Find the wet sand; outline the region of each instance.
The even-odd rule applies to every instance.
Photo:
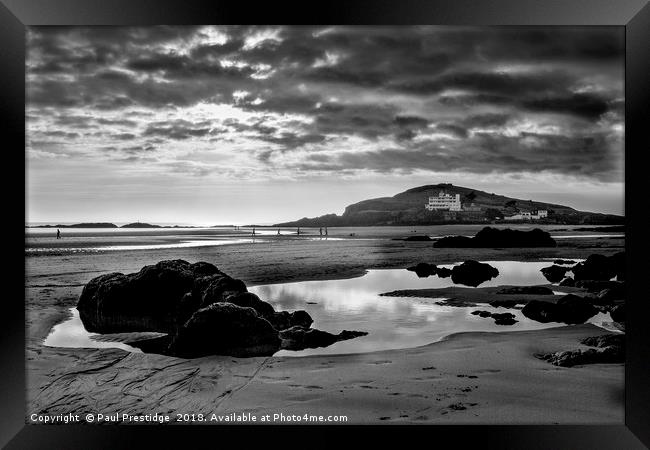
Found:
[[[434,422],[461,423],[623,423],[624,366],[617,364],[564,368],[555,367],[534,357],[535,353],[580,348],[580,338],[608,333],[591,325],[552,328],[539,331],[455,334],[442,342],[412,349],[337,356],[281,357],[239,359],[218,356],[187,360],[149,354],[136,354],[114,349],[45,348],[42,343],[53,325],[67,318],[85,283],[97,275],[113,271],[132,272],[166,258],[211,262],[227,273],[250,285],[294,281],[355,277],[372,268],[403,268],[423,261],[440,264],[468,259],[487,260],[536,260],[546,258],[584,258],[593,253],[609,255],[621,250],[625,242],[619,238],[570,239],[563,239],[555,249],[433,249],[431,243],[394,241],[389,239],[336,241],[278,240],[262,244],[135,251],[27,257],[26,293],[28,412],[66,413],[70,412],[171,413],[226,413],[347,414],[349,423]]]

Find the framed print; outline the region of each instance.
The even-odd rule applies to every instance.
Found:
[[[16,160],[7,191],[16,204],[7,219],[24,215],[24,262],[6,275],[17,291],[5,300],[8,318],[3,338],[7,414],[2,426],[6,448],[131,448],[156,438],[173,447],[189,439],[247,435],[265,440],[277,432],[336,440],[332,430],[377,436],[418,433],[474,447],[515,448],[643,448],[648,445],[648,336],[642,278],[643,154],[647,147],[650,8],[645,1],[497,2],[352,1],[312,4],[185,1],[142,2],[2,1],[2,98],[9,155]],[[24,203],[13,191],[23,181]]]

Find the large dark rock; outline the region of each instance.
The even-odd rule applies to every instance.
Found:
[[[572,270],[568,267],[562,267],[557,265],[553,265],[548,267],[542,268],[541,271],[544,277],[549,281],[553,283],[561,281],[564,278],[567,271]]]
[[[145,267],[137,273],[129,274],[113,273],[94,278],[84,288],[77,306],[82,321],[86,329],[91,332],[108,333],[151,331],[167,333],[167,336],[151,339],[139,344],[144,349],[184,357],[193,357],[215,354],[239,356],[271,355],[279,349],[281,340],[278,331],[297,326],[308,329],[314,321],[306,311],[276,312],[271,304],[263,301],[256,295],[248,292],[244,283],[221,272],[213,265],[203,262],[191,264],[182,260],[162,261],[155,265]]]
[[[229,303],[214,303],[196,311],[184,325],[178,329],[177,333],[172,340],[168,350],[171,355],[187,358],[191,358],[217,354],[241,357],[260,356],[269,356],[278,351],[281,343],[277,330],[265,319],[261,318],[253,308],[239,306]]]
[[[509,295],[553,295],[553,291],[549,288],[544,286],[512,286],[510,287],[505,287],[497,291],[496,294]]]
[[[439,278],[447,278],[451,276],[453,271],[451,269],[444,267],[437,267],[436,269],[436,273]]]
[[[489,227],[485,227],[472,238],[461,236],[453,236],[441,238],[434,243],[434,247],[443,248],[495,248],[556,247],[556,243],[549,233],[537,228],[530,231],[524,231],[508,229],[500,229]]]
[[[173,331],[176,313],[181,307],[181,301],[186,293],[191,291],[194,285],[194,280],[205,276],[222,275],[215,266],[207,263],[199,263],[191,264],[182,260],[170,260],[143,267],[139,272],[125,275],[121,273],[112,273],[94,278],[84,288],[77,304],[81,319],[88,332],[111,333],[138,331]]]
[[[482,283],[498,276],[500,271],[486,263],[482,263],[472,260],[468,260],[457,266],[453,267],[451,276],[452,280],[455,284],[461,284],[476,287]]]
[[[416,273],[419,278],[425,278],[436,274],[437,270],[436,265],[427,263],[418,263],[417,265],[413,266],[407,268],[408,271],[412,271]]]
[[[367,335],[367,332],[342,330],[342,332],[336,335],[316,329],[312,329],[299,326],[294,326],[280,332],[280,336],[282,340],[282,348],[288,350],[302,350],[308,348],[316,348],[329,346],[336,342],[351,339],[362,336]]]
[[[543,323],[554,322],[560,322],[570,324],[580,324],[585,322],[598,313],[598,309],[596,308],[586,300],[578,296],[572,294],[568,294],[560,299],[555,303],[533,300],[527,303],[522,310],[523,315],[535,321]]]
[[[623,251],[609,257],[603,255],[595,254],[590,255],[585,261],[577,264],[573,267],[574,277],[575,281],[590,280],[595,280],[606,281],[616,277],[618,281],[622,281],[625,276],[625,255]]]

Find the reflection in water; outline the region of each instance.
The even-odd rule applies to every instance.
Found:
[[[278,310],[306,310],[314,320],[313,327],[336,334],[345,329],[369,332],[366,336],[336,343],[329,347],[299,351],[279,351],[278,356],[298,356],[316,354],[352,353],[414,347],[434,342],[452,333],[468,331],[503,331],[540,329],[565,325],[557,323],[539,323],[524,317],[519,309],[494,308],[485,303],[474,307],[455,307],[436,304],[444,299],[383,297],[379,293],[402,289],[441,288],[455,286],[450,278],[418,278],[415,273],[402,269],[392,270],[370,270],[362,277],[341,280],[313,281],[254,286],[248,289],[270,303]],[[124,344],[134,339],[112,342],[98,341],[98,336],[85,331],[79,319],[77,311],[73,309],[73,318],[56,326],[46,340],[44,345],[64,347],[116,347],[131,351],[140,351]],[[485,261],[499,270],[499,276],[484,283],[479,287],[506,285],[536,285],[548,283],[540,272],[541,268],[549,265],[548,261],[537,262]],[[493,319],[476,316],[470,313],[478,309],[496,313],[511,312],[518,322],[511,326],[496,325]],[[608,314],[599,313],[588,321],[606,328],[606,322],[611,321]],[[470,287],[456,287],[460,289],[475,289]],[[454,265],[444,265],[449,268]]]

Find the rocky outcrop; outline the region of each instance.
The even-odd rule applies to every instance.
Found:
[[[596,348],[565,351],[536,355],[537,357],[557,366],[570,367],[579,365],[603,363],[625,363],[625,336],[612,334],[585,338],[580,342],[584,345]]]
[[[366,332],[344,330],[337,335],[315,329],[307,328],[299,326],[294,326],[280,332],[279,335],[282,340],[281,349],[294,350],[303,350],[307,348],[313,348],[326,347],[336,342],[351,339],[358,337],[367,335]]]
[[[468,260],[457,266],[454,266],[452,270],[451,277],[453,283],[476,287],[482,283],[498,276],[500,271],[486,263],[482,263],[472,260]]]
[[[598,313],[598,309],[586,300],[581,297],[571,294],[569,294],[559,299],[557,303],[534,300],[527,303],[521,311],[527,318],[543,323],[554,322],[560,322],[570,324],[580,324],[585,322]]]
[[[553,291],[549,288],[544,286],[512,286],[503,288],[497,291],[496,294],[509,295],[553,295]]]
[[[567,271],[572,269],[568,267],[564,267],[556,265],[553,265],[548,267],[542,268],[541,271],[544,277],[549,281],[553,283],[561,281],[564,278]]]
[[[451,269],[444,267],[437,267],[436,269],[436,273],[439,278],[447,278],[451,276],[453,271]]]
[[[556,247],[556,243],[549,233],[537,228],[530,231],[524,231],[508,229],[500,229],[489,227],[485,227],[472,238],[461,236],[455,236],[445,237],[440,239],[434,243],[434,247],[443,248],[515,248],[538,247]]]
[[[313,320],[306,311],[275,311],[272,305],[262,300],[255,294],[248,292],[244,283],[220,271],[212,264],[201,262],[192,264],[182,260],[174,260],[143,267],[139,272],[130,274],[113,273],[94,278],[84,288],[77,305],[84,327],[90,332],[111,333],[149,331],[163,332],[168,335],[137,343],[139,348],[165,354],[190,358],[214,354],[237,356],[256,356],[271,355],[279,350],[282,340],[279,333],[284,330],[297,327],[309,331]],[[337,340],[355,338],[354,332],[337,335]],[[319,342],[327,342],[323,337]],[[313,335],[318,337],[322,331]]]
[[[410,236],[403,239],[405,241],[426,241],[424,242],[432,241],[432,240],[429,236],[425,235],[418,235],[414,236]]]
[[[576,264],[576,261],[572,260],[559,259],[555,260],[554,259],[553,263],[559,265],[572,265]]]

